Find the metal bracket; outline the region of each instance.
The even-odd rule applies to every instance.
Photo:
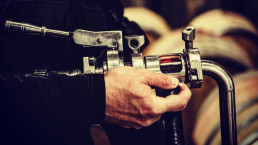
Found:
[[[111,48],[117,48],[119,52],[123,52],[122,33],[121,31],[102,31],[96,32],[84,30],[78,29],[75,31],[74,31],[72,36],[75,43],[79,45],[83,45],[85,47],[99,47],[101,46]]]
[[[83,57],[83,73],[86,74],[95,74],[95,63],[96,59],[93,57]]]
[[[195,28],[190,26],[183,30],[182,34],[182,38],[185,42],[185,48],[184,53],[187,57],[188,65],[189,70],[188,71],[189,80],[190,84],[190,88],[200,88],[202,84],[203,76],[201,61],[200,53],[198,48],[193,48],[193,41],[195,38]]]
[[[144,35],[129,35],[124,37],[127,41],[129,47],[133,52],[135,54],[139,54],[140,52],[140,47],[144,45],[145,39],[144,40]]]
[[[142,35],[129,35],[124,37],[127,41],[128,47],[133,51],[132,58],[132,66],[138,68],[145,68],[145,65],[144,60],[142,54],[141,52],[140,54],[140,48],[144,45],[145,39],[144,41],[144,36]]]

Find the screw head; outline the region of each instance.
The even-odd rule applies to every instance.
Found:
[[[103,43],[103,39],[101,38],[97,38],[97,43],[102,44]]]

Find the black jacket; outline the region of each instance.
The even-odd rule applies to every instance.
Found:
[[[56,38],[45,38],[34,36],[27,36],[20,34],[10,34],[5,32],[1,28],[0,39],[0,135],[0,144],[5,145],[82,145],[92,144],[89,130],[90,124],[102,122],[105,114],[105,84],[103,75],[79,75],[71,77],[52,72],[47,76],[38,76],[32,74],[35,69],[46,69],[52,71],[70,70],[81,67],[82,56],[89,53],[96,54],[96,51],[90,52],[65,40]],[[107,9],[103,7],[101,0],[10,0],[0,4],[3,12],[1,15],[1,27],[6,19],[21,22],[25,22],[40,26],[46,26],[53,29],[72,31],[76,29],[83,29],[95,31],[105,30],[120,29],[121,22],[123,14],[123,9],[120,2],[115,0],[111,2],[117,17],[117,21],[108,13],[106,13]]]
[[[28,36],[21,34],[14,34],[6,33],[3,29],[4,20],[10,20],[20,22],[25,22],[40,26],[45,26],[49,28],[67,31],[73,31],[76,29],[83,29],[95,31],[112,30],[122,30],[124,35],[145,34],[135,23],[129,21],[123,17],[123,6],[119,0],[6,0],[0,3],[0,99],[0,144],[7,145],[92,145],[89,128],[91,123],[102,123],[105,112],[105,84],[103,75],[86,75],[68,76],[55,73],[57,71],[71,70],[81,68],[82,64],[82,56],[89,55],[97,56],[103,48],[97,49],[85,48],[75,45],[70,41],[57,38],[44,38],[37,36]],[[110,134],[111,140],[114,144],[120,144],[126,140],[134,141],[127,135],[128,131],[121,128],[117,129],[112,126],[106,125],[107,132]],[[138,139],[144,137],[147,133],[147,138],[152,138],[159,142],[160,138],[155,137],[160,133],[160,124],[146,130],[133,132],[128,132],[137,138],[134,142],[139,142]],[[46,69],[50,71],[49,76],[42,76],[31,74],[37,69]],[[123,134],[120,141],[115,138],[120,134]],[[124,46],[125,52],[131,51]],[[154,143],[153,140],[149,140],[150,143]],[[155,134],[150,133],[151,129]],[[141,143],[146,141],[143,139]]]

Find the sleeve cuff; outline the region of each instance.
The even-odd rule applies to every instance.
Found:
[[[91,75],[90,77],[91,81],[89,82],[93,85],[89,85],[91,86],[91,90],[89,95],[91,99],[91,109],[92,123],[100,123],[104,121],[106,106],[106,99],[104,75]]]

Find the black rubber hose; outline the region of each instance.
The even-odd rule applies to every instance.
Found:
[[[165,123],[166,143],[166,145],[183,145],[185,144],[184,137],[183,127],[182,116],[182,112],[180,111],[178,112],[169,112],[163,115],[165,116],[163,116]],[[173,94],[178,94],[180,91],[180,87],[175,88],[177,89],[171,90],[163,90],[157,89],[156,92],[158,96],[162,96],[163,97]]]

